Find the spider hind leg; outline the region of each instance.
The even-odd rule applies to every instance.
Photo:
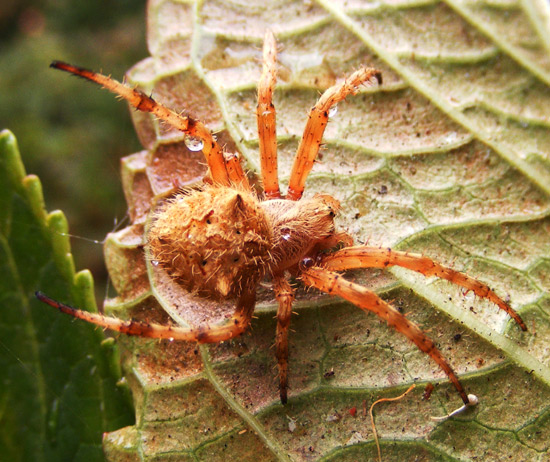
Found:
[[[138,110],[151,113],[160,119],[189,136],[202,141],[202,150],[208,164],[212,180],[216,183],[227,186],[234,184],[244,186],[250,190],[247,178],[240,163],[234,163],[228,167],[227,161],[221,148],[208,128],[201,122],[189,117],[181,115],[159,103],[152,98],[136,88],[132,88],[108,76],[55,60],[50,67],[70,73],[96,83],[111,92],[126,100],[131,105]]]
[[[149,338],[176,340],[203,343],[217,343],[235,338],[243,333],[249,327],[255,304],[255,287],[252,291],[248,290],[243,292],[237,302],[236,310],[231,318],[225,323],[221,325],[192,328],[134,321],[135,320],[124,320],[78,309],[55,300],[40,292],[36,292],[36,296],[39,300],[64,313],[104,328],[123,333],[127,335]]]

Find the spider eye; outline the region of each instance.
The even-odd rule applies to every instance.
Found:
[[[300,266],[304,269],[312,268],[310,267],[314,266],[314,262],[315,263],[313,259],[309,257],[307,257],[301,260],[303,261],[300,262]]]

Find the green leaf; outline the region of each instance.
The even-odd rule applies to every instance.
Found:
[[[40,182],[35,175],[26,175],[20,158],[15,138],[8,130],[0,132],[0,254],[1,275],[0,368],[2,372],[2,385],[0,393],[0,450],[3,459],[13,461],[103,460],[101,447],[102,433],[132,422],[132,417],[123,393],[116,387],[111,365],[115,359],[108,344],[102,347],[103,333],[83,324],[78,324],[43,305],[34,296],[34,291],[40,290],[90,310],[96,310],[91,275],[86,271],[75,274],[67,233],[66,219],[60,211],[46,213]]]

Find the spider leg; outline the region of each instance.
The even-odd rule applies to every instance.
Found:
[[[465,274],[444,266],[425,256],[413,253],[396,251],[388,248],[378,248],[363,246],[347,247],[325,257],[320,264],[328,270],[339,271],[357,268],[384,268],[397,265],[421,273],[426,276],[436,276],[463,287],[481,297],[488,299],[511,316],[524,332],[528,329],[519,315],[487,285]]]
[[[352,236],[345,232],[336,232],[325,239],[317,243],[315,247],[315,252],[320,252],[331,249],[339,245],[346,247],[352,246],[354,242]]]
[[[231,180],[228,173],[225,159],[221,148],[205,125],[191,117],[183,116],[157,102],[151,97],[136,88],[131,88],[107,76],[62,62],[54,61],[50,67],[65,71],[99,84],[104,88],[126,100],[131,105],[140,111],[149,112],[191,137],[200,139],[203,143],[202,151],[206,159],[214,182],[227,186],[231,186]],[[246,179],[246,176],[240,164],[235,166],[237,170],[236,176],[240,179]]]
[[[376,79],[378,84],[382,84],[382,76],[378,70],[370,68],[361,68],[343,81],[327,89],[319,99],[315,106],[310,110],[307,123],[297,151],[291,173],[287,197],[291,200],[299,200],[303,193],[306,179],[312,168],[320,147],[325,129],[328,122],[330,108],[344,99],[350,94],[355,94],[359,86],[366,83],[370,84],[372,79]]]
[[[272,101],[273,93],[276,82],[276,58],[277,52],[275,39],[273,34],[269,29],[265,35],[263,50],[263,70],[258,85],[257,123],[258,129],[261,164],[261,171],[265,195],[267,199],[273,199],[281,197],[278,180],[277,151],[276,126],[276,112]]]
[[[292,303],[294,299],[294,292],[288,281],[282,275],[274,277],[273,281],[276,298],[279,304],[277,314],[276,345],[276,356],[278,364],[280,400],[282,404],[286,404],[287,400],[288,376],[288,357],[289,353],[288,346],[288,334],[292,310]]]
[[[255,288],[243,293],[237,302],[235,313],[225,324],[214,326],[203,326],[196,328],[188,328],[177,326],[171,326],[135,321],[131,320],[127,321],[81,310],[59,302],[46,296],[40,292],[36,292],[36,296],[39,300],[64,313],[104,328],[134,336],[185,341],[194,341],[200,343],[216,343],[234,338],[243,333],[249,325],[255,307]]]
[[[332,295],[338,295],[354,304],[363,310],[372,312],[386,321],[388,325],[404,335],[410,340],[422,351],[430,356],[446,374],[460,395],[466,405],[470,404],[468,397],[456,374],[436,346],[417,325],[410,321],[397,310],[380,298],[373,292],[357,284],[347,280],[337,273],[323,268],[314,266],[303,270],[301,278],[306,285],[311,286]]]
[[[233,153],[224,153],[225,167],[230,181],[233,185],[242,187],[247,191],[252,191],[249,181],[241,166],[239,154]]]

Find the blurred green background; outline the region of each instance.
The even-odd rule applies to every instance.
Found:
[[[84,81],[49,68],[50,61],[57,59],[107,73],[120,80],[127,69],[148,55],[145,40],[145,0],[53,0],[39,1],[1,0],[0,5],[0,129],[9,128],[17,137],[27,172],[37,174],[42,180],[47,210],[62,209],[67,216],[72,234],[88,239],[102,240],[127,213],[120,182],[119,158],[141,149],[134,132],[126,104],[116,100],[110,93]],[[91,268],[96,281],[96,292],[101,301],[108,280],[102,257],[102,246],[83,239],[73,238],[72,243],[77,269]]]

